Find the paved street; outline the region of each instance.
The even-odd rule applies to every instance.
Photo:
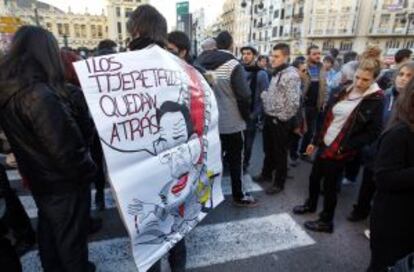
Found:
[[[188,270],[194,272],[227,271],[247,272],[254,271],[364,271],[369,263],[369,242],[363,235],[363,230],[367,227],[367,223],[348,223],[345,218],[352,206],[358,187],[354,186],[344,187],[340,195],[336,217],[336,228],[334,234],[318,234],[306,232],[302,225],[305,220],[315,218],[315,215],[301,217],[291,214],[292,206],[303,203],[307,190],[307,180],[311,165],[303,161],[297,168],[291,168],[290,173],[295,178],[288,180],[285,191],[279,195],[269,196],[247,176],[245,186],[260,202],[260,206],[253,209],[245,209],[234,207],[231,202],[228,175],[223,178],[223,188],[227,199],[215,210],[187,237],[188,259]],[[129,249],[129,242],[108,188],[107,193],[108,210],[100,213],[95,212],[104,219],[103,231],[90,237],[90,257],[97,265],[99,271],[116,272],[136,271]],[[36,208],[31,198],[19,185],[18,178],[12,170],[8,174],[14,179],[13,184],[17,189],[34,224],[36,223]],[[253,175],[259,172],[263,157],[261,153],[261,134],[256,140],[251,168],[249,170]],[[36,250],[25,255],[22,259],[24,271],[41,271]],[[164,260],[164,269],[168,272],[167,262]]]

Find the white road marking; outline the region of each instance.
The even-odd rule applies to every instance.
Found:
[[[19,196],[19,198],[30,218],[37,218],[37,207],[31,195],[26,195],[24,196]],[[255,192],[263,190],[258,184],[254,183],[249,175],[245,175],[244,180],[243,187],[246,192]],[[105,201],[107,209],[116,208],[116,203],[114,199],[110,188],[105,188]],[[226,176],[222,178],[222,190],[224,195],[231,195],[231,183],[230,178]],[[96,206],[94,202],[94,198],[96,190],[94,188],[91,192],[92,200],[91,205],[92,203],[92,210],[96,210]],[[13,174],[8,173],[9,176]]]
[[[204,267],[273,253],[284,250],[307,246],[315,244],[315,241],[310,237],[301,228],[288,214],[284,213],[257,218],[252,218],[229,222],[201,226],[197,227],[188,235],[187,242],[187,268],[191,268]],[[108,272],[116,272],[120,271],[124,272],[137,271],[132,258],[129,239],[125,237],[89,243],[89,248],[90,260],[94,262],[97,266],[97,271]],[[32,251],[21,258],[24,272],[34,272],[41,271],[40,264],[37,251]]]

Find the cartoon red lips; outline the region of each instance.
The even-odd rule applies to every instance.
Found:
[[[171,192],[175,195],[179,194],[186,186],[188,181],[188,174],[187,174],[180,178],[180,180],[171,188]]]

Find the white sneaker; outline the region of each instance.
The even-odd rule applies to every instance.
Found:
[[[356,183],[344,177],[342,180],[342,184],[345,185],[352,185]]]
[[[370,239],[370,231],[371,230],[367,229],[364,231],[364,235],[369,241]]]

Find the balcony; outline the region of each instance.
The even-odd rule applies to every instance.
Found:
[[[302,13],[296,13],[298,14],[293,14],[292,19],[295,21],[300,22],[298,21],[303,21],[304,17],[304,14]]]

